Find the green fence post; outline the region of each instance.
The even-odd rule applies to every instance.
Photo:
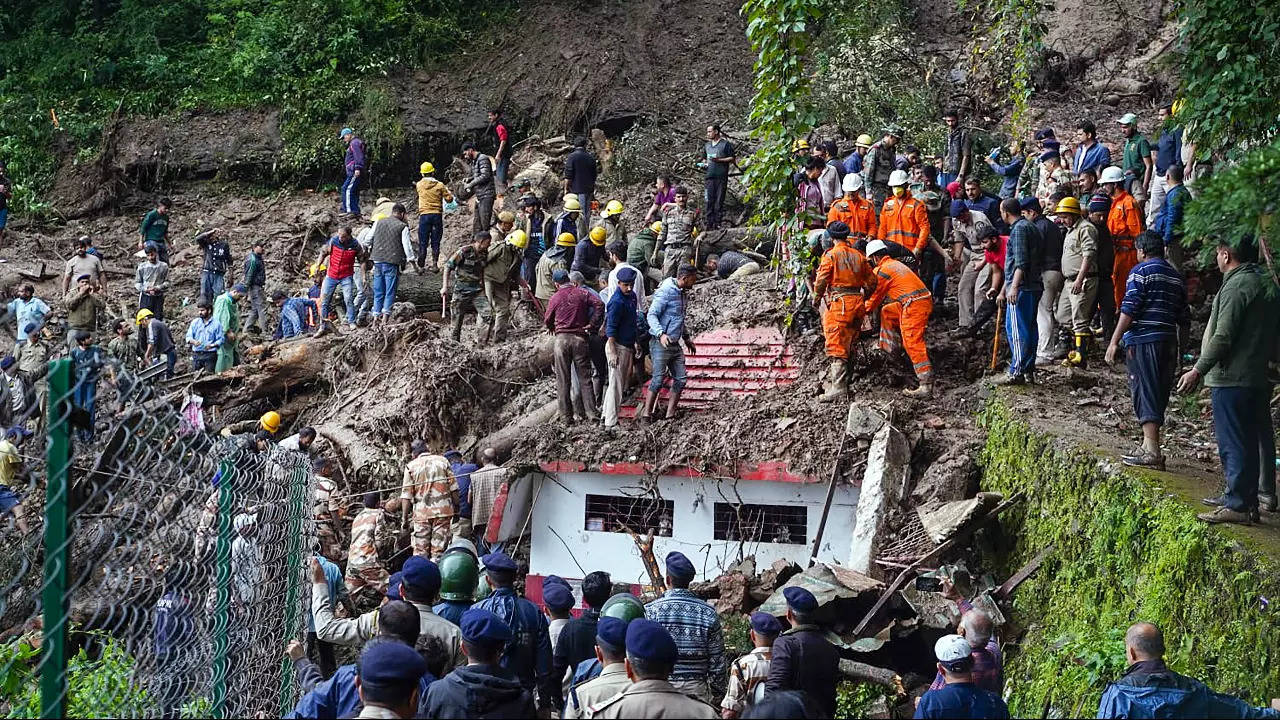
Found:
[[[69,471],[71,456],[70,402],[72,361],[68,357],[49,362],[48,381],[47,463],[42,604],[43,608],[43,631],[42,650],[44,654],[41,676],[41,716],[47,718],[65,718],[67,694],[66,680],[68,597],[70,546],[69,541]]]
[[[233,485],[236,479],[235,464],[230,460],[223,460],[219,468],[217,537],[215,548],[215,577],[216,597],[213,615],[213,662],[211,715],[215,718],[226,718],[227,678],[229,670],[230,628],[230,605],[232,518],[234,503]]]
[[[302,526],[304,513],[308,511],[307,502],[308,487],[307,474],[303,466],[297,465],[290,475],[290,493],[287,537],[288,549],[286,563],[288,581],[286,587],[284,638],[298,637],[301,623],[298,610],[301,588],[306,586],[308,605],[310,596],[310,569],[304,566],[306,556],[303,552],[302,541]],[[293,663],[286,658],[281,660],[280,711],[282,715],[291,710],[293,705],[294,671]]]

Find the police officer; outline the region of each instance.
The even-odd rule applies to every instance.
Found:
[[[814,622],[813,615],[819,606],[812,592],[797,586],[784,588],[783,595],[787,605],[787,619],[791,626],[774,643],[766,684],[766,697],[788,690],[797,690],[806,693],[822,710],[825,717],[833,717],[836,710],[836,691],[839,657],[837,649],[827,640],[821,628]]]
[[[400,642],[390,641],[371,644],[361,653],[357,667],[359,697],[364,706],[357,718],[412,718],[416,716],[421,690],[418,683],[427,672],[426,662],[416,650]]]
[[[473,605],[475,609],[487,610],[498,616],[509,627],[512,637],[501,656],[501,665],[516,675],[522,686],[531,693],[536,689],[540,692],[542,707],[551,707],[553,695],[559,690],[558,679],[551,677],[551,650],[547,619],[534,603],[517,595],[513,587],[517,570],[516,563],[502,551],[495,551],[482,558],[488,583],[493,589],[493,595]]]
[[[460,625],[462,615],[473,605],[475,589],[479,578],[479,570],[477,558],[463,546],[453,546],[446,551],[440,562],[441,584],[440,597],[442,601],[433,608],[434,612],[441,617],[456,625]]]
[[[580,718],[584,709],[614,696],[632,683],[627,674],[625,662],[626,657],[625,636],[629,621],[603,615],[597,623],[595,660],[600,665],[599,676],[575,685],[571,688],[564,709],[563,718]]]
[[[625,670],[632,683],[615,696],[587,707],[582,718],[647,718],[651,717],[716,718],[717,714],[712,707],[680,692],[667,679],[675,666],[679,653],[670,633],[658,623],[645,619],[637,619],[628,624],[625,639]]]
[[[500,664],[504,647],[513,640],[513,631],[500,617],[486,610],[470,609],[463,614],[460,622],[467,665],[456,669],[429,689],[422,717],[441,718],[530,718],[535,716],[532,693],[523,687],[516,675]]]

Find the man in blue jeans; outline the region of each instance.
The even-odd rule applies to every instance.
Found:
[[[677,269],[676,277],[665,279],[655,292],[647,314],[647,321],[651,337],[652,377],[646,391],[643,414],[644,420],[653,420],[659,394],[666,377],[670,375],[672,381],[671,390],[665,415],[669,419],[675,417],[680,396],[687,380],[683,351],[679,344],[683,342],[689,354],[696,354],[696,348],[685,326],[685,294],[696,282],[696,271],[692,265],[684,264]]]
[[[359,197],[360,184],[362,184],[366,161],[364,141],[354,135],[353,128],[343,128],[340,132],[339,137],[347,146],[344,157],[344,165],[345,179],[340,190],[341,202],[340,208],[343,213],[355,216],[360,216]]]
[[[351,227],[345,226],[340,229],[338,235],[332,238],[322,251],[317,261],[317,265],[324,265],[326,269],[321,288],[321,300],[320,315],[316,335],[322,335],[325,330],[331,302],[336,289],[341,288],[348,327],[354,329],[356,322],[355,284],[354,279],[355,269],[363,254],[361,245],[353,237]]]
[[[996,382],[1000,384],[1018,385],[1034,383],[1036,352],[1038,340],[1036,313],[1043,289],[1042,272],[1043,241],[1039,230],[1028,220],[1021,215],[1021,205],[1017,199],[1007,198],[1000,203],[1000,213],[1004,222],[1010,225],[1010,232],[1006,247],[1004,274],[1006,285],[1006,330],[1011,356],[1008,375]]]
[[[1274,513],[1276,506],[1274,434],[1269,406],[1273,384],[1268,374],[1268,361],[1274,357],[1280,332],[1280,307],[1274,282],[1258,263],[1258,244],[1248,235],[1234,247],[1221,240],[1216,250],[1216,263],[1223,276],[1222,287],[1214,299],[1211,314],[1204,333],[1199,361],[1179,379],[1178,392],[1192,392],[1202,378],[1211,391],[1215,433],[1226,482],[1226,493],[1203,501],[1217,509],[1197,516],[1208,523],[1258,523],[1260,508]]]
[[[374,225],[369,259],[374,263],[372,280],[373,290],[373,303],[372,314],[374,323],[385,323],[388,319],[395,300],[400,272],[413,252],[410,231],[405,220],[406,208],[398,203],[393,206],[391,216],[377,220]]]

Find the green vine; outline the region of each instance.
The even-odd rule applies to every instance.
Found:
[[[1209,177],[1197,187],[1197,197],[1188,205],[1184,220],[1184,244],[1191,246],[1201,243],[1200,258],[1204,264],[1211,264],[1216,238],[1222,238],[1234,245],[1246,236],[1266,239],[1269,233],[1274,236],[1274,217],[1280,206],[1280,138],[1247,155],[1237,164]],[[1268,256],[1263,259],[1274,269],[1276,265],[1273,248],[1264,244]]]
[[[1042,58],[1043,40],[1048,28],[1042,16],[1040,0],[992,0],[974,5],[966,0],[960,0],[960,10],[973,9],[976,23],[990,23],[991,28],[988,38],[976,38],[971,45],[971,71],[979,82],[986,85],[992,96],[1004,95],[1012,106],[1008,122],[1009,134],[1015,138],[1029,135],[1031,128],[1030,101],[1033,90],[1032,75]]]

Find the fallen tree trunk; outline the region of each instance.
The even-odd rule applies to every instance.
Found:
[[[504,462],[510,455],[516,441],[525,435],[530,428],[550,422],[554,419],[558,410],[558,404],[557,400],[551,400],[542,406],[485,437],[480,439],[473,449],[494,448],[497,454],[499,463]]]
[[[897,694],[901,695],[905,694],[901,676],[892,670],[878,667],[842,658],[839,662],[839,672],[844,678],[855,681],[868,682],[894,689]]]
[[[221,373],[208,375],[193,382],[191,387],[211,405],[219,405],[234,397],[238,401],[272,397],[300,386],[309,384],[321,377],[329,359],[328,350],[333,341],[330,337],[315,338],[304,336],[281,342],[245,349],[246,356],[270,354],[263,362],[238,365]]]

